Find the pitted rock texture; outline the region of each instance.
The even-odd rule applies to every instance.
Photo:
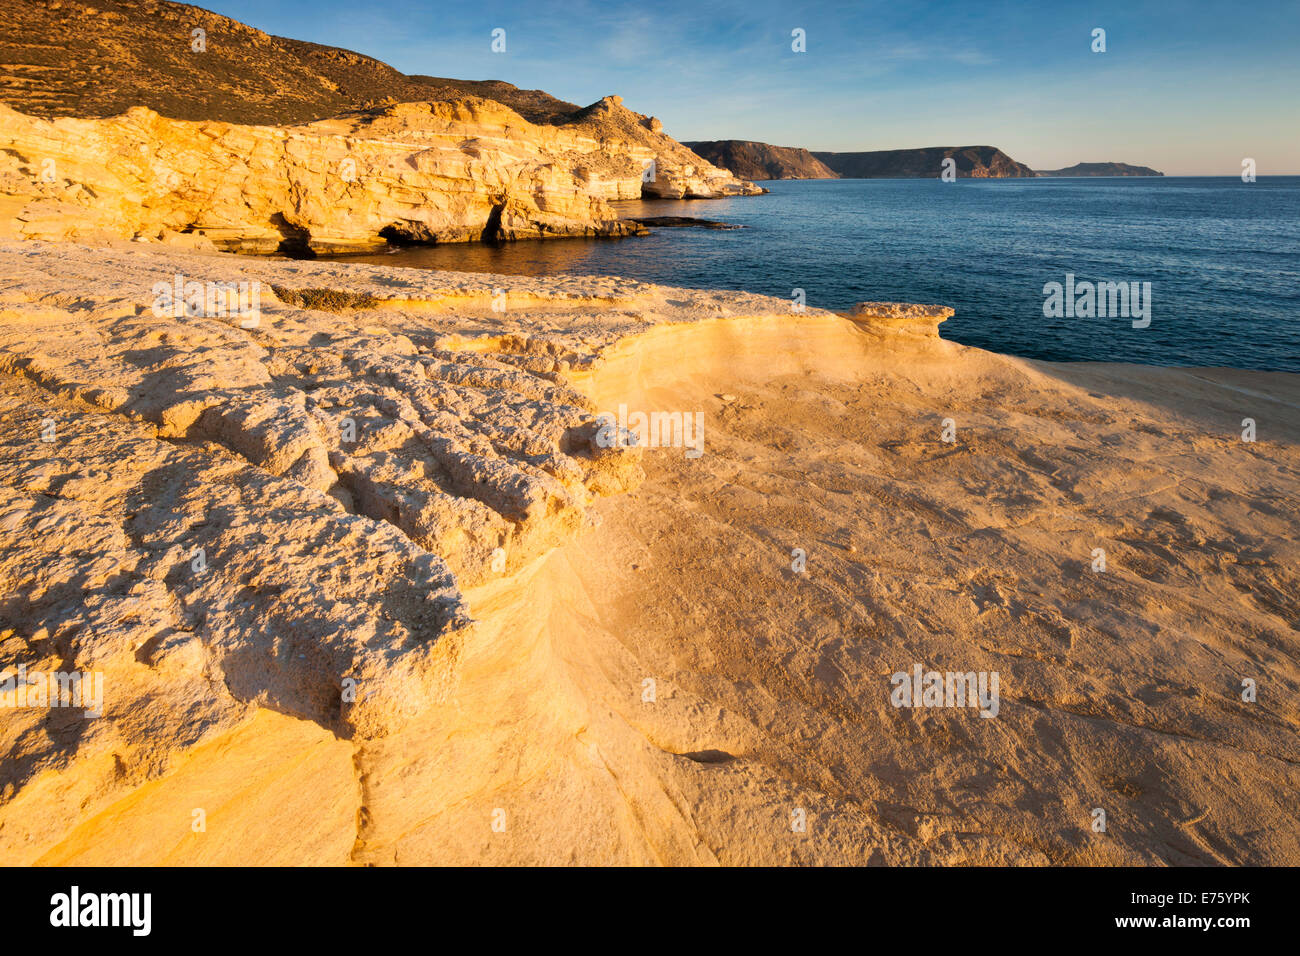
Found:
[[[0,245],[0,545],[0,644],[5,672],[97,671],[107,675],[105,719],[87,721],[67,710],[5,709],[1,714],[5,799],[43,771],[107,748],[117,755],[108,788],[130,785],[167,770],[176,754],[268,708],[311,720],[346,736],[377,737],[393,731],[453,688],[458,650],[474,629],[461,588],[511,573],[588,525],[594,497],[628,491],[641,481],[640,448],[600,448],[593,404],[571,381],[601,364],[604,350],[650,325],[770,311],[784,304],[755,296],[689,292],[606,278],[524,280],[368,266],[233,258],[224,255],[21,243]],[[259,282],[259,313],[205,315],[159,307],[155,292],[181,282]]]
[[[0,184],[4,231],[22,238],[132,238],[192,243],[247,252],[349,252],[385,246],[388,240],[447,241],[575,235],[628,235],[641,227],[620,222],[603,199],[585,190],[573,171],[558,165],[544,147],[506,128],[512,123],[527,125],[517,115],[489,101],[396,108],[373,115],[294,128],[259,127],[168,120],[142,108],[108,120],[61,119],[50,123],[0,109],[0,139],[6,152]],[[623,178],[637,182],[640,173],[628,162]],[[547,126],[548,138],[560,138]]]
[[[1296,379],[1285,373],[1028,362],[890,328],[940,320],[946,307],[868,303],[852,321],[771,298],[658,287],[607,277],[512,278],[159,250],[0,243],[0,647],[3,669],[102,671],[105,717],[46,707],[0,708],[0,852],[13,862],[893,864],[1242,864],[1296,861],[1297,709]],[[592,448],[593,416],[620,407],[701,410],[707,454]],[[1001,674],[997,719],[963,708],[899,707],[890,675],[921,665]],[[258,315],[154,313],[155,293],[177,283],[260,282]],[[1244,413],[1260,422],[1257,442],[1236,431]],[[206,833],[190,832],[193,808],[209,808]],[[791,831],[791,808],[806,810],[806,831]],[[1091,829],[1097,806],[1109,815],[1106,833]]]

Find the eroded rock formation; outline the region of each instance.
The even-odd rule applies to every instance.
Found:
[[[1297,382],[1285,373],[1035,363],[963,347],[933,334],[948,308],[865,302],[852,320],[762,296],[665,288],[609,277],[513,278],[223,256],[128,245],[116,250],[31,242],[0,246],[0,680],[76,669],[103,675],[103,716],[47,705],[0,707],[0,849],[8,862],[1116,864],[1292,863],[1300,856],[1292,812],[1297,784],[1295,475]],[[906,708],[891,700],[891,676],[921,666],[1001,674],[996,720],[964,707]],[[706,452],[601,447],[590,426],[619,407],[700,415]],[[258,281],[263,297],[251,317],[156,310],[155,286]],[[1247,409],[1261,423],[1258,442],[1241,442],[1236,427]],[[1113,826],[1093,831],[1094,807],[1105,807]],[[208,808],[206,832],[191,831],[194,808]],[[791,831],[792,810],[806,811],[806,831]]]
[[[929,339],[939,339],[938,326],[954,314],[954,310],[948,306],[881,302],[863,302],[855,305],[848,316],[867,332],[879,335],[892,335],[899,334]]]

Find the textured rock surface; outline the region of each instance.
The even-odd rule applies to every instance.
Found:
[[[0,639],[6,678],[17,668],[99,670],[108,676],[106,719],[86,722],[66,711],[3,710],[3,788],[9,795],[40,774],[108,749],[121,763],[100,785],[105,793],[164,771],[179,752],[248,718],[254,705],[301,717],[346,735],[383,735],[446,694],[470,615],[460,588],[513,571],[586,526],[593,498],[625,491],[640,481],[640,449],[599,447],[591,401],[570,384],[600,365],[602,350],[644,326],[772,307],[761,297],[685,293],[611,279],[523,281],[498,296],[491,277],[334,265],[28,243],[0,246],[0,583]],[[152,286],[180,275],[187,281],[257,280],[264,290],[256,327],[243,329],[239,316],[155,315]]]
[[[955,176],[959,178],[1020,178],[1035,177],[1035,172],[1027,166],[1014,160],[999,149],[991,146],[969,146],[965,147],[938,147],[860,152],[814,152],[813,156],[844,178],[939,178],[943,169],[943,160],[950,158],[954,161]]]
[[[750,180],[805,179],[825,179],[838,178],[838,174],[806,149],[794,147],[783,147],[752,141],[723,140],[719,141],[693,141],[682,143],[705,159],[739,177]]]
[[[933,339],[938,339],[938,326],[954,314],[954,310],[949,307],[937,305],[907,304],[884,302],[863,302],[855,305],[848,316],[867,331],[879,334],[907,334]]]

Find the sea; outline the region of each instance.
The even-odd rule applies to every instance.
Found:
[[[405,247],[357,259],[397,266],[517,275],[616,275],[683,287],[744,290],[794,300],[801,294],[808,306],[844,311],[863,300],[947,304],[956,312],[941,328],[941,336],[967,345],[1037,359],[1300,371],[1300,177],[1262,177],[1248,184],[1236,176],[958,180],[824,180],[767,182],[768,195],[711,200],[616,202],[620,217],[680,216],[722,221],[736,229],[656,227],[645,237]],[[1117,283],[1135,295],[1127,304],[1110,284],[1096,296],[1096,283]]]

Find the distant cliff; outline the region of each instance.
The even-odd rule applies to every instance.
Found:
[[[683,144],[714,165],[729,171],[735,176],[749,180],[798,179],[823,179],[838,178],[838,174],[818,159],[809,151],[803,148],[774,146],[769,144],[749,141],[726,140],[687,142]]]
[[[1108,162],[1099,163],[1079,163],[1067,168],[1052,170],[1037,170],[1036,175],[1040,177],[1120,176],[1163,176],[1163,173],[1146,166],[1135,166],[1124,163]]]
[[[1037,175],[1029,167],[1012,159],[995,146],[968,146],[964,147],[940,147],[843,153],[829,152],[813,152],[813,156],[843,178],[938,178],[943,170],[943,160],[954,159],[956,176],[960,178],[1028,178]]]

